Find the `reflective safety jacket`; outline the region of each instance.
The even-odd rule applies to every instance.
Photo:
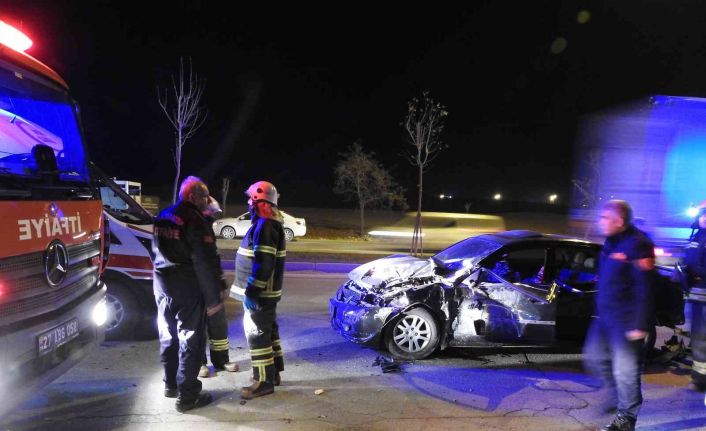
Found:
[[[256,216],[250,228],[244,237],[239,248],[236,253],[235,266],[235,278],[232,288],[232,292],[241,297],[245,296],[255,299],[260,298],[277,302],[281,297],[286,253],[286,241],[281,221]]]
[[[700,228],[686,247],[684,261],[689,279],[689,284],[693,291],[693,287],[700,289],[706,289],[706,230]]]

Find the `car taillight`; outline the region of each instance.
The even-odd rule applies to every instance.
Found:
[[[110,247],[110,230],[109,221],[104,212],[102,217],[101,236],[101,260],[99,269],[99,273],[102,274],[106,269],[109,257]]]

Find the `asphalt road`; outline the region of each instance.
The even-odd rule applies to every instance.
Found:
[[[227,310],[230,322],[231,359],[236,360],[244,371],[233,373],[222,372],[203,380],[203,386],[216,397],[212,405],[183,414],[174,411],[174,400],[163,398],[157,340],[106,343],[79,365],[54,383],[47,386],[6,419],[3,430],[226,430],[237,429],[260,430],[384,429],[395,430],[457,429],[543,431],[554,430],[590,430],[610,419],[598,408],[603,394],[597,389],[598,381],[582,371],[579,353],[526,350],[450,350],[427,360],[405,365],[403,373],[383,374],[373,362],[380,352],[346,342],[329,327],[327,301],[344,277],[334,274],[290,274],[286,279],[286,291],[279,314],[286,365],[282,386],[273,395],[242,403],[237,390],[249,381],[247,347],[242,332],[240,304],[229,299]],[[644,378],[646,400],[638,424],[643,431],[706,429],[706,411],[702,395],[685,391],[688,369],[679,363],[659,367],[651,366]],[[316,389],[324,389],[323,394],[315,395]]]

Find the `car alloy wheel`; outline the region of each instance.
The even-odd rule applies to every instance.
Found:
[[[396,325],[393,332],[393,340],[398,347],[406,352],[415,353],[422,351],[428,346],[431,340],[431,330],[429,322],[420,316],[416,315],[405,315]]]
[[[221,236],[225,239],[231,239],[235,238],[236,234],[236,232],[234,228],[229,226],[225,226],[222,230],[221,232]]]
[[[125,310],[123,305],[119,299],[115,296],[108,293],[106,296],[106,302],[108,315],[108,319],[106,323],[106,331],[110,331],[120,326],[123,322],[125,318]]]
[[[290,241],[293,240],[294,236],[293,230],[286,228],[284,230],[285,239],[286,241]]]

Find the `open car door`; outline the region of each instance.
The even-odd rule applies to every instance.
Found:
[[[487,315],[486,320],[485,336],[488,341],[523,344],[552,344],[555,340],[557,284],[546,281],[544,277],[549,249],[545,245],[529,247],[525,246],[521,249],[513,250],[497,256],[484,264],[477,273],[472,276],[471,286],[487,298],[484,302],[484,310]]]

